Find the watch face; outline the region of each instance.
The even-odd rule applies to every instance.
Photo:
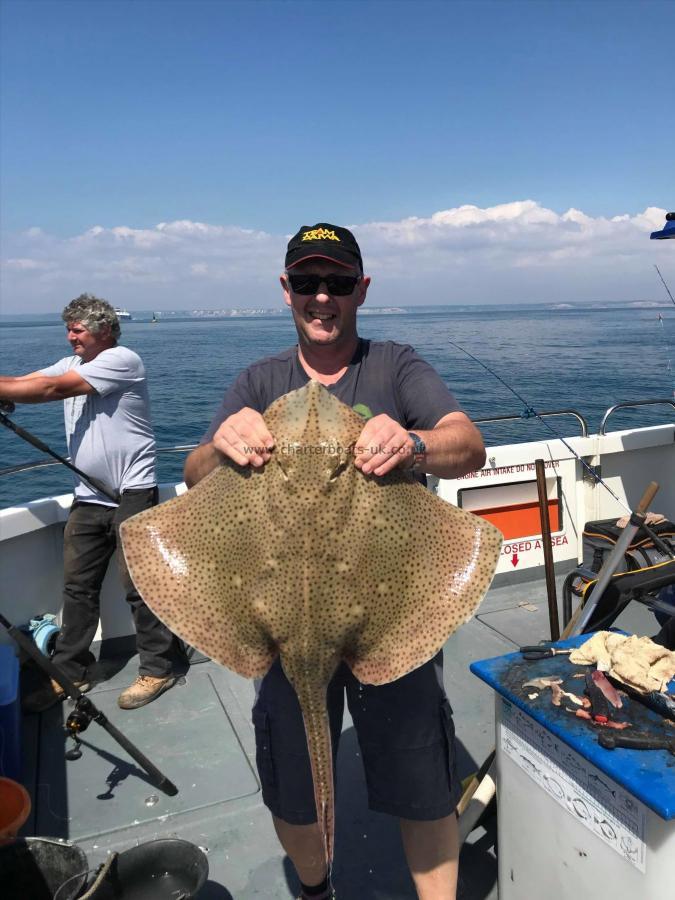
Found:
[[[425,460],[426,448],[425,442],[415,432],[409,432],[409,435],[413,441],[413,460],[412,471],[421,471]]]
[[[424,441],[417,434],[413,432],[409,432],[409,436],[413,439],[413,451],[415,456],[422,455],[426,452],[426,446]]]

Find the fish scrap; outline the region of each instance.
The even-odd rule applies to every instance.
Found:
[[[600,690],[608,701],[616,708],[622,708],[622,700],[620,694],[613,685],[612,685],[601,671],[597,670],[591,673],[591,677],[596,685]]]
[[[590,721],[594,726],[605,727],[618,730],[623,730],[633,726],[628,722],[619,722],[609,719],[602,721],[592,716],[587,709],[577,709],[574,716]]]

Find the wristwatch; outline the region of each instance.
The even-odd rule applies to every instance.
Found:
[[[426,444],[419,435],[413,432],[408,432],[409,437],[413,440],[413,464],[411,468],[414,471],[419,471],[422,469],[426,456]]]

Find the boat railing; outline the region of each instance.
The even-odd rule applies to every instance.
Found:
[[[0,477],[16,474],[35,469],[62,465],[59,461],[51,459],[35,460],[0,469]],[[179,445],[171,447],[163,447],[156,450],[157,454],[168,454],[182,452],[189,452],[197,448],[198,444],[191,444],[189,445]]]
[[[664,399],[656,399],[636,401],[628,401],[616,404],[606,410],[599,427],[599,434],[604,436],[607,422],[610,417],[616,410],[649,405],[661,405],[665,404],[675,408],[675,399],[666,398]]]
[[[157,448],[157,454],[164,454],[180,452],[190,452],[197,448],[198,444],[192,444],[188,445],[178,445],[173,447],[169,447]]]
[[[472,419],[475,425],[511,422],[536,418],[541,419],[554,417],[569,416],[576,419],[580,428],[581,437],[587,437],[589,433],[588,423],[584,416],[575,409],[563,409],[542,412],[535,414],[529,411],[519,414],[513,414]],[[665,404],[675,408],[675,399],[666,398],[637,401],[629,401],[616,404],[611,407],[605,412],[600,425],[598,433],[603,436],[606,432],[606,423],[615,410],[650,405],[661,405]],[[0,477],[6,476],[35,469],[61,465],[58,461],[50,459],[29,461],[21,464],[0,469]],[[190,452],[196,448],[198,444],[188,444],[157,448],[158,455]]]
[[[535,414],[529,411],[519,414],[482,418],[472,419],[473,423],[477,425],[484,424],[491,424],[501,422],[510,422],[533,418],[537,418],[541,419],[550,417],[567,416],[572,416],[577,420],[580,426],[582,437],[588,437],[588,423],[582,414],[573,409],[565,409],[561,410],[547,411]]]
[[[30,461],[12,466],[7,467],[0,469],[0,477],[7,476],[35,469],[60,465],[60,463],[54,460],[49,459],[47,460],[42,460]]]

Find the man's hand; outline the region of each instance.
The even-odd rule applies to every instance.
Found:
[[[365,474],[384,475],[398,467],[411,468],[413,464],[413,442],[405,428],[386,414],[381,414],[369,419],[356,443],[355,465]]]
[[[463,412],[457,411],[446,415],[430,430],[413,429],[426,444],[424,471],[440,478],[455,478],[474,470],[481,469],[485,463],[485,449],[481,435],[477,428]],[[410,469],[414,463],[414,443],[407,430],[387,415],[381,414],[370,419],[366,424],[356,444],[355,464],[365,474],[383,475],[397,468]]]
[[[189,488],[194,486],[213,470],[223,463],[223,458],[229,459],[238,465],[260,467],[269,461],[274,444],[274,440],[267,427],[261,414],[251,408],[243,408],[222,422],[211,441],[196,448],[187,458],[184,469],[184,479]]]
[[[230,416],[220,425],[213,438],[213,446],[221,454],[241,466],[249,465],[260,467],[269,461],[274,444],[274,438],[270,433],[261,414],[251,408],[244,408]]]

